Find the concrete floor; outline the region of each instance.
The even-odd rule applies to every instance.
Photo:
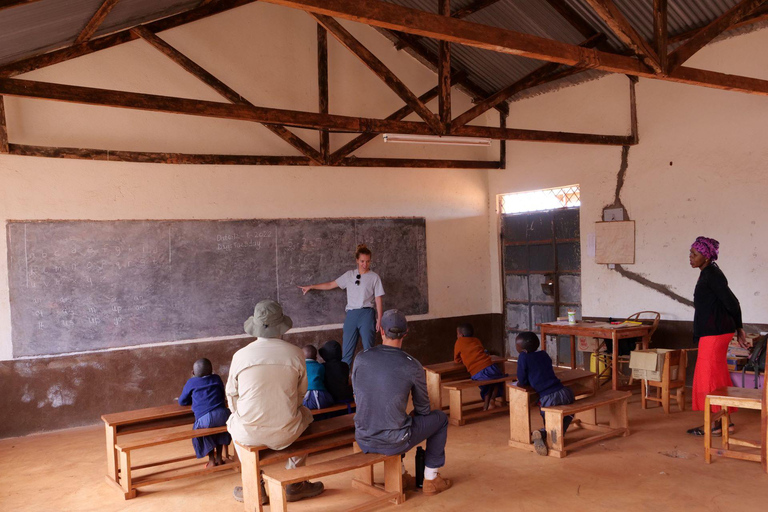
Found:
[[[685,429],[701,424],[702,413],[675,412],[666,417],[660,409],[641,410],[638,395],[632,397],[629,408],[631,436],[604,441],[577,451],[563,459],[545,458],[507,446],[508,426],[507,415],[449,429],[446,466],[441,473],[454,480],[454,488],[436,497],[425,497],[418,493],[408,493],[406,503],[396,508],[390,505],[379,510],[462,511],[527,511],[552,510],[585,511],[764,510],[768,501],[768,477],[757,463],[718,458],[710,466],[703,462],[703,440],[686,434]],[[145,487],[134,500],[126,501],[104,481],[105,462],[103,428],[93,426],[0,441],[0,511],[139,511],[146,512],[195,511],[240,512],[244,509],[231,496],[232,488],[239,483],[239,474],[227,472]],[[321,497],[289,505],[291,511],[335,511],[365,500],[365,496],[350,488],[348,474],[323,479],[327,489]],[[759,411],[736,412],[737,437],[757,439],[759,432]],[[188,443],[179,443],[174,446],[144,450],[146,459],[190,452]],[[413,473],[413,452],[406,458],[406,465]],[[342,452],[319,455],[316,461]],[[568,435],[579,437],[578,430]]]

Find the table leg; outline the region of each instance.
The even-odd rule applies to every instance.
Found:
[[[615,328],[612,333],[612,345],[613,349],[612,354],[612,389],[617,391],[618,387],[618,353],[619,349],[618,334]]]
[[[575,349],[576,345],[576,338],[575,334],[570,336],[571,356],[571,368],[574,369],[576,368],[576,353]]]
[[[541,339],[540,340],[541,350],[546,352],[546,338],[547,334],[546,330],[544,326],[541,327],[540,335]]]
[[[431,410],[442,410],[442,401],[441,378],[440,374],[426,370],[426,381]]]
[[[513,389],[507,385],[508,394],[510,421],[510,445],[514,446],[517,444],[526,445],[530,445],[531,441],[531,428],[529,404],[530,400],[528,393],[521,389]]]
[[[119,483],[118,462],[115,449],[116,441],[116,427],[105,423],[106,441],[107,467],[106,476]]]

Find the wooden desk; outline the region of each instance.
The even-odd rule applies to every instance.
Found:
[[[107,469],[106,473],[107,479],[115,483],[119,482],[118,460],[116,447],[118,435],[186,425],[194,423],[194,415],[190,406],[180,406],[176,404],[103,415],[100,419],[104,420],[106,435]]]
[[[513,447],[533,451],[534,449],[531,439],[530,404],[538,399],[538,395],[533,388],[516,386],[509,382],[507,386],[507,395],[509,403],[510,425],[510,432],[509,445]],[[577,397],[593,396],[597,391],[598,387],[597,374],[581,369],[566,369],[555,367],[555,373],[564,385],[572,388]],[[595,423],[594,414],[578,418],[583,422],[590,423]]]
[[[424,366],[426,377],[426,383],[430,401],[431,410],[442,410],[442,381],[467,379],[471,377],[462,363],[456,363],[452,361]],[[505,358],[498,356],[491,356],[492,363],[498,365],[504,374],[504,368]]]
[[[651,325],[643,325],[628,327],[622,327],[603,322],[588,323],[584,322],[579,322],[575,324],[564,322],[537,323],[541,330],[541,349],[546,350],[546,335],[570,335],[571,351],[571,368],[576,368],[575,360],[576,348],[576,336],[584,336],[612,340],[612,390],[618,390],[618,362],[619,340],[629,338],[642,338],[642,348],[647,349],[650,343],[650,337]]]

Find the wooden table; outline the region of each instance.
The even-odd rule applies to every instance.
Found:
[[[454,380],[467,379],[471,377],[463,363],[456,363],[452,361],[424,366],[426,374],[426,381],[431,410],[442,410],[442,389],[441,384],[443,380]],[[492,363],[500,367],[504,374],[504,368],[505,358],[498,356],[491,356]]]
[[[510,427],[509,446],[534,451],[534,447],[531,440],[530,404],[538,399],[538,395],[532,387],[521,387],[508,382],[507,387],[507,395],[509,403]],[[598,387],[597,374],[581,369],[567,369],[555,367],[555,374],[564,385],[572,388],[577,397],[591,396],[596,394]],[[588,423],[595,423],[594,410],[591,415],[579,416],[580,421]]]
[[[117,435],[148,431],[171,427],[194,424],[194,415],[190,406],[181,406],[174,404],[150,408],[103,415],[100,419],[104,420],[106,435],[107,469],[106,473],[107,479],[117,484],[119,481],[118,460],[116,449]]]
[[[579,322],[572,324],[564,322],[537,323],[541,330],[541,350],[546,350],[546,335],[570,335],[571,351],[571,368],[576,368],[575,360],[576,348],[576,336],[584,336],[612,340],[612,390],[618,390],[618,362],[619,340],[629,338],[642,338],[642,349],[647,349],[650,342],[651,325],[628,326],[624,327],[604,322]]]

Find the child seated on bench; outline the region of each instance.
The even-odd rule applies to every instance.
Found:
[[[191,405],[195,418],[194,429],[200,429],[218,427],[226,425],[230,412],[226,404],[225,387],[219,375],[213,374],[211,362],[205,358],[195,361],[193,368],[193,377],[187,381],[178,400],[179,405]],[[206,468],[224,464],[224,458],[228,458],[228,446],[231,442],[231,436],[227,431],[217,434],[195,438],[193,437],[192,442],[197,458],[209,457]]]
[[[457,338],[454,348],[454,362],[463,363],[470,375],[472,380],[478,381],[491,380],[506,377],[492,361],[490,356],[485,350],[480,340],[474,337],[474,330],[472,324],[464,323],[457,327]],[[483,410],[495,408],[495,398],[501,397],[502,406],[506,405],[506,399],[504,391],[504,382],[495,384],[479,386],[481,397],[484,401]]]
[[[325,386],[336,404],[340,404],[344,403],[348,405],[348,413],[352,412],[349,406],[354,400],[353,392],[349,380],[349,365],[342,360],[342,349],[340,344],[335,340],[328,340],[319,350],[319,354],[324,360],[323,366],[325,371]],[[340,414],[333,415],[343,415],[345,411],[339,411]]]
[[[522,332],[516,338],[516,348],[519,353],[517,367],[518,386],[532,386],[539,395],[540,406],[544,407],[573,404],[576,398],[571,389],[564,386],[555,375],[551,358],[545,351],[537,351],[540,345],[540,340],[534,332]],[[539,455],[548,455],[548,450],[546,443],[546,429],[543,428],[532,433],[535,450]],[[567,431],[568,427],[573,419],[573,415],[568,415],[563,418],[563,434]],[[545,413],[541,412],[543,419]]]
[[[307,345],[302,348],[304,354],[307,372],[308,388],[303,400],[303,405],[309,409],[324,409],[333,405],[334,401],[332,396],[325,387],[325,368],[316,360],[317,356],[317,349],[311,345]]]

